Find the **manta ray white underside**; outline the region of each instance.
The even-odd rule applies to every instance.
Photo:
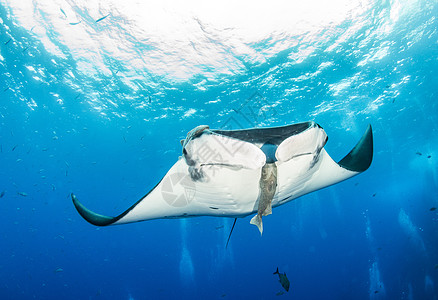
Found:
[[[303,195],[339,182],[363,172],[370,166],[373,155],[373,139],[371,125],[350,153],[337,163],[323,149],[328,137],[322,127],[312,121],[280,127],[247,129],[243,130],[213,130],[206,126],[199,126],[189,132],[186,139],[182,141],[183,154],[157,185],[147,194],[124,212],[116,217],[110,217],[97,214],[84,207],[72,193],[72,201],[82,217],[90,223],[99,226],[128,223],[161,218],[179,218],[196,216],[243,217],[257,213],[251,221],[262,231],[261,217],[271,213],[272,209]]]

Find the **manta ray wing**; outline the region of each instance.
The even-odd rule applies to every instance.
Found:
[[[337,163],[330,157],[324,148],[316,149],[313,153],[303,150],[303,155],[297,155],[291,159],[285,162],[280,161],[278,165],[278,190],[272,204],[275,207],[281,205],[301,196],[325,187],[335,184],[352,177],[368,169],[372,161],[373,155],[373,138],[370,124],[360,140],[352,150],[342,160]],[[320,145],[326,144],[321,141],[326,139],[323,134],[313,134],[320,139]]]
[[[184,159],[180,158],[157,185],[147,194],[124,212],[116,217],[110,217],[95,213],[88,209],[72,194],[73,203],[81,216],[91,224],[101,226],[129,223],[160,218],[178,218],[196,216],[242,217],[252,213],[254,206],[254,202],[258,195],[258,180],[263,162],[259,162],[260,167],[256,168],[254,163],[243,163],[249,166],[236,165],[229,161],[225,164],[217,162],[211,163],[203,161],[203,165],[199,167],[201,171],[195,171],[196,175],[193,174],[192,166],[187,165]],[[218,153],[224,157],[229,156],[226,148],[217,148]],[[248,152],[247,148],[243,147],[239,149]],[[261,158],[257,153],[256,157]]]

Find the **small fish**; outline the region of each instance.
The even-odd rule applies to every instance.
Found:
[[[375,193],[371,196],[374,197],[376,196],[376,193]]]
[[[27,46],[22,52],[22,53],[26,52],[29,48],[31,46]]]
[[[97,23],[107,18],[110,14],[107,15],[96,20],[95,23]]]
[[[1,198],[5,195],[5,191],[2,191],[0,194],[0,198]]]
[[[417,155],[422,156],[422,153],[420,152],[416,152]]]
[[[431,155],[428,155],[427,157],[428,159],[431,158]]]
[[[433,211],[437,210],[436,209],[436,207],[432,207],[428,210]]]
[[[148,100],[149,98],[149,103],[151,103],[151,97],[149,95]]]
[[[25,197],[26,197],[29,195],[25,192],[17,192],[18,195]]]
[[[77,99],[81,96],[80,92],[74,99],[76,100]]]
[[[280,272],[279,274],[278,266],[276,272],[273,273],[274,275],[277,274],[279,275],[279,281],[283,287],[287,292],[289,291],[290,283],[286,275],[286,273],[281,274]]]
[[[67,16],[65,12],[61,7],[60,9],[61,13],[65,16],[66,19],[67,17]]]
[[[18,145],[15,145],[12,149],[11,151],[14,151]]]
[[[380,292],[377,290],[374,291],[375,295],[376,294]]]
[[[72,22],[68,24],[75,26],[73,25],[77,25],[81,23],[81,21],[77,22]]]
[[[7,45],[12,39],[11,37],[9,40],[4,43],[4,45]]]
[[[223,225],[215,227],[216,231],[217,230],[224,228],[224,226]]]
[[[11,88],[8,87],[4,89],[3,92],[5,92],[9,90]]]
[[[59,267],[60,268],[55,269],[54,271],[55,273],[59,273],[65,271],[63,269]]]

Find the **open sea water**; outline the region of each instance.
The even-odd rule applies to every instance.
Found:
[[[0,0],[0,299],[438,299],[438,117],[438,2],[425,0],[245,1],[163,1],[107,0]],[[273,210],[273,214],[264,218],[264,236],[249,222],[251,216],[238,220],[228,247],[224,247],[234,219],[207,217],[150,221],[120,226],[97,228],[83,220],[73,206],[70,195],[73,191],[88,208],[107,215],[118,215],[154,187],[181,154],[180,142],[192,128],[205,123],[212,128],[246,128],[284,125],[311,120],[323,126],[329,137],[325,150],[338,161],[354,146],[370,123],[374,130],[374,159],[370,169],[357,177],[302,197]],[[277,267],[290,279],[290,292],[285,292],[273,273]]]

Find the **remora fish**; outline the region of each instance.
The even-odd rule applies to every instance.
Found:
[[[279,275],[279,281],[283,287],[287,292],[289,291],[290,283],[286,275],[286,273],[281,274],[280,272],[279,274],[278,266],[276,272],[273,273],[274,275],[277,274]]]
[[[263,230],[262,216],[266,216],[272,214],[272,200],[275,194],[277,186],[277,167],[275,163],[268,163],[263,166],[261,171],[260,186],[260,192],[258,208],[258,213],[251,219],[250,224],[256,225],[262,236]]]
[[[210,129],[207,125],[197,127],[188,134],[186,139],[182,141],[182,155],[153,189],[124,212],[115,217],[100,215],[88,209],[71,193],[73,204],[81,216],[90,223],[99,226],[122,224],[162,218],[181,218],[197,216],[208,216],[240,218],[256,213],[261,218],[273,209],[301,196],[345,180],[361,173],[369,168],[373,157],[373,137],[370,125],[354,148],[341,161],[335,162],[324,149],[328,137],[322,127],[314,122],[306,122],[279,127],[246,129],[240,130],[226,130]]]

